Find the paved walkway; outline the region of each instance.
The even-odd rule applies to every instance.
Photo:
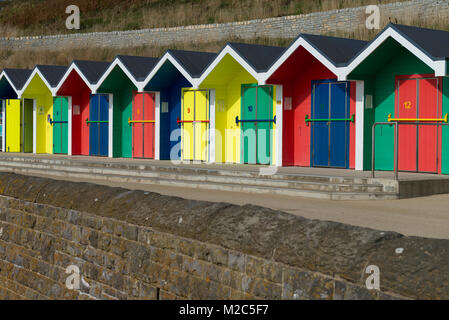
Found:
[[[252,204],[284,211],[296,215],[312,219],[328,220],[386,231],[395,231],[407,235],[449,239],[449,195],[437,195],[428,197],[398,200],[354,201],[336,201],[271,195],[247,194],[239,192],[231,192],[183,188],[131,183],[117,183],[105,181],[83,179],[83,181],[113,186],[156,192],[167,195],[177,196],[190,199],[220,202],[227,202],[241,205]],[[63,159],[75,159],[88,162],[101,162],[154,164],[164,166],[172,165],[170,161],[160,161],[102,158],[75,156],[16,154],[2,154],[1,156],[13,157],[20,156],[54,159],[55,157]],[[349,170],[288,167],[279,169],[281,173],[359,177],[369,177],[371,172],[361,172]],[[221,165],[191,164],[187,166],[218,168],[220,169],[258,171],[260,166],[228,164]],[[449,176],[445,176],[405,173],[400,173],[400,180],[419,179],[449,179]],[[393,179],[393,172],[379,172],[377,177]],[[82,181],[78,179],[70,179],[74,181]],[[44,177],[51,177],[47,173]],[[183,167],[187,164],[179,164]]]
[[[439,195],[427,197],[399,200],[353,201],[336,201],[305,198],[299,197],[273,196],[209,190],[191,189],[129,183],[114,183],[103,181],[83,179],[82,181],[117,187],[155,192],[167,195],[176,196],[189,199],[219,202],[226,202],[240,205],[251,204],[283,211],[306,218],[338,222],[385,231],[395,231],[406,235],[432,238],[449,239],[449,195]],[[81,181],[77,179],[70,179],[74,181]]]

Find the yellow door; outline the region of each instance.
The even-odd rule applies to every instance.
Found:
[[[6,127],[5,129],[6,139],[6,152],[21,152],[21,145],[20,147],[21,139],[21,100],[15,99],[11,100],[5,100],[6,108],[6,119],[5,123]]]
[[[209,142],[208,144],[209,112],[209,105],[208,92],[203,90],[202,91],[198,90],[199,91],[195,91],[195,121],[194,126],[195,134],[194,132],[195,142],[194,146],[195,150],[195,160],[206,161],[208,160],[208,150]]]
[[[184,90],[183,94],[182,115],[182,124],[181,122],[182,133],[181,137],[182,141],[182,160],[194,160],[194,123],[193,125],[194,118],[195,92],[192,90]]]

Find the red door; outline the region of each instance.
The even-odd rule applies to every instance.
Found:
[[[149,158],[154,159],[154,151],[155,129],[155,97],[153,93],[143,93],[144,117],[144,121],[152,121],[150,122],[143,122],[143,129],[144,145],[143,156],[145,158]]]
[[[155,111],[155,99],[153,93],[141,93],[133,92],[133,117],[132,121],[133,129],[133,158],[154,158]]]
[[[438,172],[437,155],[438,157],[438,127],[435,125],[423,125],[418,127],[418,172],[429,172],[434,173]],[[441,111],[439,110],[438,99],[438,79],[421,79],[419,82],[419,99],[418,118],[425,118],[430,119],[441,118]]]
[[[438,173],[438,168],[437,162],[438,154],[438,130],[437,125],[427,125],[399,124],[399,171],[406,171],[419,172]],[[398,80],[398,94],[397,117],[401,119],[430,119],[441,118],[441,111],[439,110],[438,93],[438,79],[434,78],[419,78],[417,79],[402,79]]]
[[[417,127],[414,125],[399,125],[398,139],[399,151],[399,162],[398,166],[400,171],[417,171]],[[397,117],[403,119],[417,118],[417,103],[416,99],[417,95],[417,79],[413,79],[409,80],[398,80],[398,96]]]

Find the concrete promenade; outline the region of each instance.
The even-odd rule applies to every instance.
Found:
[[[54,175],[49,171],[44,174],[38,173],[32,175],[64,180],[89,182],[97,184],[149,191],[183,198],[216,202],[225,202],[242,205],[247,204],[261,206],[284,211],[292,214],[312,219],[332,221],[386,231],[395,231],[406,235],[449,239],[449,194],[436,195],[416,198],[393,200],[381,200],[369,201],[365,200],[351,201],[335,201],[324,199],[312,199],[304,197],[279,195],[273,194],[268,196],[264,194],[213,190],[142,183],[136,183],[123,181],[117,182],[93,178],[72,178],[68,179]],[[98,158],[75,156],[16,154],[2,154],[2,158],[9,157],[13,158],[18,156],[44,160],[55,159],[74,159],[103,165],[110,163],[126,165],[132,163],[145,165],[149,163],[162,166],[173,166],[169,161],[160,161]],[[279,173],[318,176],[322,175],[366,178],[370,177],[370,172],[359,172],[347,170],[287,167],[279,169]],[[260,170],[260,166],[189,164],[178,164],[181,168],[186,167],[209,168],[256,172]],[[400,173],[400,181],[415,180],[448,180],[449,176],[443,176],[407,173]],[[393,175],[392,172],[380,172],[375,174],[380,178],[391,179]]]

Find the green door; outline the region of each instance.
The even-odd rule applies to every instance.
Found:
[[[53,107],[53,117],[52,121],[53,129],[53,154],[68,154],[68,97],[55,97]]]
[[[270,150],[271,148],[271,132],[272,124],[271,119],[273,118],[272,113],[272,86],[259,86],[257,93],[257,116],[258,122],[256,122],[257,130],[257,164],[270,164],[271,154]]]
[[[33,153],[33,99],[24,99],[22,117],[23,115],[22,124],[22,132],[23,130],[22,139],[22,151],[26,153]]]
[[[242,101],[241,120],[240,124],[242,132],[242,139],[241,158],[245,164],[270,164],[271,156],[271,142],[272,114],[272,86],[242,85]]]
[[[245,164],[256,164],[257,154],[256,156],[257,151],[256,144],[257,139],[256,135],[257,125],[255,121],[250,121],[256,119],[257,111],[257,86],[242,86],[242,106],[241,115],[243,122],[241,122],[242,140],[242,151],[241,158]]]

